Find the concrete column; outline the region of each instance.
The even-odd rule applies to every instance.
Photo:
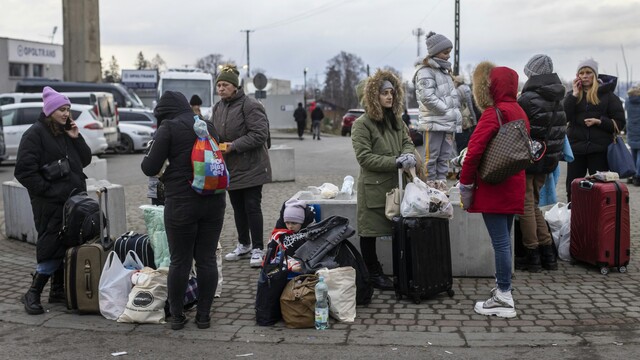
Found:
[[[99,0],[63,0],[63,21],[64,35],[63,56],[64,81],[101,82],[101,75],[100,36],[99,7]]]

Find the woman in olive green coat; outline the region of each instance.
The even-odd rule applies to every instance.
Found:
[[[404,92],[401,82],[391,72],[378,70],[366,83],[363,96],[364,114],[354,122],[352,129],[352,143],[360,169],[357,188],[357,205],[358,229],[362,254],[369,271],[373,286],[385,290],[393,289],[393,282],[383,274],[376,254],[376,237],[392,235],[391,221],[384,216],[386,193],[398,186],[397,167],[408,169],[415,166],[414,147],[402,120]]]

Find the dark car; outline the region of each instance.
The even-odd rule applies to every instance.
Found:
[[[351,129],[354,121],[359,117],[364,114],[364,109],[349,109],[345,114],[342,119],[341,127],[341,135],[344,136],[351,135]]]

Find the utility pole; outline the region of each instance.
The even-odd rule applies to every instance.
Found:
[[[417,37],[417,57],[420,57],[420,43],[422,35],[424,35],[425,34],[423,29],[421,28],[417,28],[412,31],[412,34]]]
[[[459,72],[459,64],[460,42],[460,0],[455,0],[455,32],[454,55],[454,61],[453,74],[458,76]]]
[[[252,32],[254,32],[254,30],[241,30],[241,32],[245,32],[246,34],[246,38],[247,58],[247,76],[245,77],[249,78],[250,76],[250,50],[249,42],[250,44],[249,38],[249,34]]]
[[[308,70],[309,69],[305,67],[303,71],[304,77],[304,85],[303,92],[304,106],[303,106],[306,110],[307,104],[307,96],[306,92],[307,88],[306,78]]]

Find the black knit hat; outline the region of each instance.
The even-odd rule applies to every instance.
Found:
[[[189,102],[190,105],[193,106],[199,106],[203,103],[201,98],[196,94],[194,94],[191,98]]]

